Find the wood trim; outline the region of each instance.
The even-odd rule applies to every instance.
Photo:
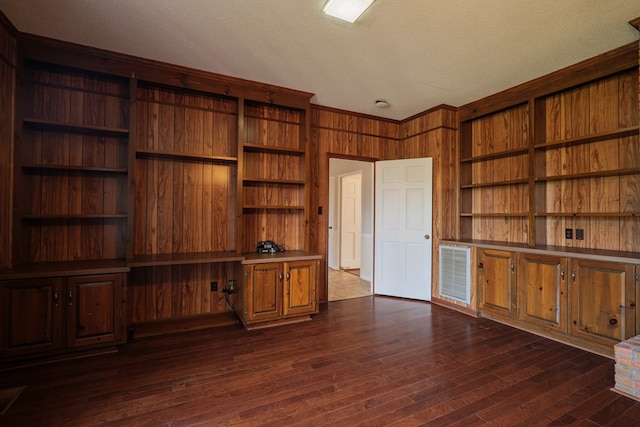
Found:
[[[432,297],[431,303],[450,309],[454,310],[459,312],[476,318],[480,317],[480,313],[479,311],[464,305],[455,304],[447,300],[437,297]]]
[[[127,210],[128,214],[127,223],[127,231],[128,235],[127,244],[127,258],[132,259],[135,253],[135,241],[134,237],[135,219],[135,205],[136,183],[136,152],[137,146],[136,142],[137,132],[137,80],[132,77],[129,83],[129,113],[128,164],[128,185]]]
[[[640,31],[640,17],[638,17],[634,19],[630,21],[629,20],[629,24],[636,28],[636,29]]]
[[[559,256],[580,259],[587,259],[610,262],[623,263],[640,265],[640,253],[609,250],[553,246],[539,245],[534,247],[530,247],[525,244],[480,240],[441,240],[440,244],[449,244],[498,250],[553,256]]]
[[[563,90],[625,70],[638,67],[638,42],[633,42],[605,53],[508,89],[473,102],[459,108],[459,121],[467,121],[526,102],[531,98],[541,97],[558,91]]]
[[[18,36],[19,32],[13,24],[0,9],[0,26],[2,26],[6,28],[14,37]]]
[[[18,44],[25,58],[124,77],[134,77],[141,80],[183,88],[240,98],[245,98],[272,104],[303,109],[308,105],[310,99],[314,94],[273,85],[251,81],[195,69],[103,50],[24,33],[18,35]]]
[[[311,110],[317,110],[342,114],[368,119],[391,123],[392,124],[400,124],[401,122],[397,120],[387,118],[361,113],[346,110],[333,107],[325,106],[317,104],[311,104]],[[419,115],[424,113],[420,113]]]
[[[441,110],[449,110],[456,113],[458,112],[458,108],[447,104],[441,104],[431,108],[404,119],[400,121],[400,124],[403,125],[411,121],[419,118],[427,114]]]
[[[236,252],[241,252],[244,239],[245,229],[242,225],[243,221],[243,188],[244,166],[244,146],[247,139],[245,125],[245,99],[239,97],[237,107],[237,159],[236,182],[236,215],[235,219],[236,231],[236,239],[235,248]]]

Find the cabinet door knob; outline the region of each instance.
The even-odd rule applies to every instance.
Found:
[[[53,302],[55,306],[58,306],[59,294],[58,290],[56,288],[53,293]]]
[[[484,267],[484,266],[483,262],[479,262],[478,267],[478,269],[483,269]]]
[[[561,280],[563,280],[564,282],[565,278],[565,271],[563,270],[560,271]]]
[[[73,305],[73,291],[71,290],[69,290],[67,295],[68,301],[68,305],[71,306]]]

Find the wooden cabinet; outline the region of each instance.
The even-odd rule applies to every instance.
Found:
[[[67,278],[65,299],[67,316],[66,321],[67,326],[66,343],[68,347],[77,347],[120,342],[124,335],[123,308],[123,290],[121,273],[108,275],[73,277]]]
[[[246,301],[244,314],[246,323],[268,320],[272,320],[280,318],[283,313],[282,309],[283,305],[282,297],[283,293],[283,273],[284,265],[281,263],[269,263],[265,264],[250,265],[245,267],[245,295]]]
[[[285,264],[285,276],[283,297],[284,297],[283,312],[283,316],[302,315],[317,313],[317,298],[316,294],[317,290],[318,261],[308,261],[293,261]]]
[[[636,335],[636,306],[635,273],[633,265],[585,260],[573,260],[571,264],[571,332],[574,336],[608,345],[612,345]]]
[[[245,326],[249,328],[309,319],[311,314],[317,313],[318,309],[317,292],[317,281],[319,256],[309,256],[277,254],[275,257],[270,255],[262,256],[249,256],[239,268],[238,276],[242,277],[237,286],[237,293],[234,297],[234,305],[236,312]]]
[[[96,347],[104,345],[113,345],[124,342],[123,299],[124,274],[113,274],[11,280],[0,282],[0,300],[2,313],[6,313],[0,332],[0,347],[3,359],[9,360],[29,356],[49,355],[75,348]]]
[[[7,357],[14,357],[31,353],[43,353],[55,351],[63,347],[63,330],[62,325],[63,301],[63,278],[46,278],[42,279],[19,280],[0,283],[0,301],[3,313],[5,313],[0,332],[2,354]]]
[[[578,257],[578,254],[558,250],[548,251],[518,249],[511,251],[480,246],[478,250],[478,273],[476,283],[479,299],[479,308],[482,315],[549,337],[611,356],[614,344],[634,336],[640,331],[640,319],[637,313],[636,305],[640,284],[640,265],[629,263]]]
[[[568,302],[566,277],[567,273],[567,259],[559,257],[522,253],[519,258],[520,272],[519,276],[518,319],[544,328],[548,328],[565,333],[567,332],[567,312]]]
[[[481,310],[500,316],[509,318],[514,316],[516,305],[517,254],[513,252],[488,249],[480,249],[478,252],[478,267],[479,301]]]

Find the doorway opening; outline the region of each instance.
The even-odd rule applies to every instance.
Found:
[[[374,190],[374,166],[372,162],[333,158],[329,158],[329,212],[328,249],[328,301],[333,301],[372,295],[373,264]]]

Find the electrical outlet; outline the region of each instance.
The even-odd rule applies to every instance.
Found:
[[[211,292],[217,292],[218,290],[218,285],[217,281],[212,281],[211,284]]]
[[[569,229],[565,229],[565,237],[568,239],[572,239],[573,237],[573,229],[567,228]]]
[[[576,240],[584,240],[584,229],[576,229]]]

